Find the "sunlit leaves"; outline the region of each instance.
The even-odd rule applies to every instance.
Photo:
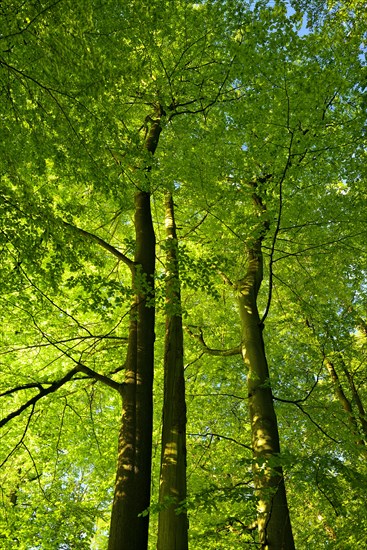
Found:
[[[269,298],[269,268],[272,272],[271,302],[264,333],[282,441],[281,463],[284,467],[298,549],[363,547],[366,523],[364,500],[365,469],[363,455],[324,364],[325,355],[331,357],[360,426],[361,421],[351,380],[365,402],[366,219],[365,82],[365,16],[362,2],[292,2],[294,13],[282,2],[166,2],[93,2],[1,2],[0,72],[2,129],[0,139],[1,197],[1,393],[31,383],[49,385],[80,362],[119,381],[126,357],[127,317],[133,290],[128,267],[65,225],[64,221],[96,234],[131,259],[134,253],[133,193],[150,185],[157,242],[156,421],[159,425],[165,270],[163,198],[166,188],[174,193],[179,239],[178,247],[184,319],[211,348],[225,350],[240,344],[234,285],[246,270],[246,246],[260,236],[264,219],[270,225],[263,242],[265,276],[258,303],[263,310]],[[1,486],[3,497],[0,546],[27,548],[104,548],[111,495],[120,400],[108,389],[82,375],[12,421],[3,433]],[[254,533],[248,529],[256,515],[252,478],[245,370],[240,357],[212,357],[188,331],[185,340],[188,416],[189,511],[192,548],[237,548],[253,541]],[[160,143],[153,160],[144,147],[147,128],[159,108],[163,110]],[[28,386],[2,396],[2,418],[37,393],[40,388]],[[261,213],[253,201],[254,185],[266,208]],[[150,283],[137,275],[135,284],[149,295]]]

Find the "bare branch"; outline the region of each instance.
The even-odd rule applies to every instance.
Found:
[[[320,374],[323,369],[323,361],[322,361],[315,381],[311,388],[308,392],[306,396],[300,399],[293,400],[289,400],[280,398],[273,395],[274,400],[275,400],[286,403],[295,404],[303,403],[310,397],[317,385],[319,381]]]
[[[209,348],[206,344],[203,336],[202,329],[199,329],[200,334],[196,334],[189,328],[191,327],[186,326],[185,329],[191,337],[195,338],[201,345],[204,349],[204,352],[210,355],[219,356],[231,356],[241,354],[241,345],[235,347],[227,350]]]
[[[40,481],[41,475],[38,471],[38,469],[35,461],[32,454],[23,440],[22,444],[29,456],[33,465],[34,469],[36,473],[36,477],[33,479],[36,479],[45,499],[49,501],[50,500],[45,491]]]
[[[249,446],[240,442],[235,439],[230,437],[224,436],[220,434],[209,432],[205,433],[189,433],[188,436],[203,437],[215,437],[233,442],[236,444],[249,450],[252,452],[253,451],[252,447]]]
[[[210,212],[206,212],[205,214],[199,222],[193,227],[186,232],[181,238],[181,239],[185,239],[189,234],[197,230],[200,226],[206,219],[209,213]]]
[[[275,249],[277,238],[280,231],[281,225],[283,205],[283,184],[287,174],[288,169],[291,165],[291,152],[293,141],[294,135],[292,131],[290,140],[287,160],[281,177],[279,183],[279,199],[278,214],[276,226],[273,236],[270,254],[269,267],[269,285],[268,298],[265,310],[260,322],[260,326],[263,326],[270,309],[272,299],[273,285],[273,269]]]
[[[32,404],[32,409],[28,417],[25,428],[24,427],[23,433],[20,439],[13,449],[12,450],[6,457],[0,465],[0,469],[2,467],[17,449],[18,447],[22,445],[32,418],[34,412],[35,406],[35,404]]]
[[[85,237],[98,243],[102,247],[108,251],[129,267],[132,272],[135,270],[136,264],[133,260],[130,259],[121,252],[116,248],[111,245],[98,236],[94,234],[80,228],[74,225],[64,221],[63,224],[67,227],[71,228],[74,231]]]
[[[95,335],[91,334],[89,335],[72,337],[59,340],[54,342],[58,345],[76,341],[78,342],[87,340],[91,339],[100,341],[105,340],[116,340],[120,342],[127,342],[129,338],[122,336],[115,336],[107,334],[105,335]],[[32,349],[36,349],[44,347],[48,347],[54,344],[49,341],[45,343],[31,344],[25,346],[10,348],[5,351],[0,352],[0,355],[5,355],[10,353],[14,353],[22,351],[26,351]]]
[[[218,392],[220,393],[188,393],[187,395],[194,398],[199,397],[227,397],[243,401],[249,399],[246,397],[240,396],[235,394]]]
[[[61,379],[50,384],[49,388],[42,388],[37,395],[34,396],[23,404],[23,405],[8,415],[0,421],[0,428],[7,424],[11,420],[19,415],[30,406],[34,407],[37,402],[44,397],[56,391],[66,383],[69,382],[78,371],[78,367],[71,370],[63,377]]]
[[[184,366],[184,370],[191,366],[198,361],[203,357],[205,353],[203,352],[201,352],[198,357],[197,357],[190,362],[188,363]]]
[[[38,388],[41,392],[43,389],[43,385],[41,384],[51,384],[53,383],[42,382],[44,383],[40,383],[34,382],[36,383],[31,383],[20,385],[5,391],[2,393],[0,393],[0,397],[2,397],[27,389]]]
[[[35,284],[29,277],[20,265],[19,269],[22,271],[24,276],[33,288],[37,290],[50,304],[64,314],[75,322],[77,326],[81,328],[87,332],[91,338],[92,335],[88,328],[81,324],[73,315],[69,313],[58,305]],[[31,317],[33,322],[39,331],[45,336],[44,332],[40,330],[32,314],[27,311],[28,315]]]
[[[78,370],[86,374],[91,378],[93,378],[98,381],[116,390],[121,393],[123,386],[123,384],[115,381],[107,376],[101,374],[91,369],[85,365],[79,362],[77,362],[78,366]]]
[[[53,342],[45,333],[42,333],[49,343],[64,355],[77,365],[76,368],[77,372],[82,372],[88,376],[88,377],[100,382],[116,390],[121,394],[124,385],[115,381],[107,376],[98,373],[92,369],[83,364],[80,360],[76,360],[71,354],[64,350],[60,348],[57,342]]]
[[[337,440],[327,433],[311,416],[303,407],[299,402],[281,399],[274,396],[273,397],[274,400],[282,402],[291,403],[297,406],[309,419],[327,438],[331,440],[337,444],[340,444],[341,442]]]

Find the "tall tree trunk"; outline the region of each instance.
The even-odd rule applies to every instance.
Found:
[[[278,462],[280,450],[278,427],[274,405],[263,337],[264,326],[260,319],[257,304],[258,295],[263,278],[263,266],[262,241],[269,228],[266,212],[266,207],[257,191],[257,181],[249,183],[254,191],[252,196],[255,209],[259,217],[259,236],[247,247],[247,271],[244,277],[237,282],[238,297],[242,334],[241,342],[242,354],[248,373],[248,397],[254,461],[253,472],[258,501],[258,525],[259,545],[262,550],[295,550],[286,494],[283,471]],[[270,176],[266,176],[260,180],[263,184]]]
[[[360,436],[357,421],[350,401],[346,395],[343,388],[333,362],[324,355],[324,362],[329,374],[333,384],[334,388],[335,394],[341,405],[343,409],[347,414],[351,425],[352,431],[356,438],[356,443],[359,445],[364,445],[364,443]]]
[[[348,382],[352,395],[352,401],[347,397],[334,363],[325,353],[323,346],[319,344],[325,366],[328,372],[335,391],[335,395],[342,407],[348,416],[352,431],[356,439],[356,445],[367,447],[367,424],[365,410],[354,382],[353,376],[349,371],[344,361],[343,355],[340,351],[337,355],[340,365]],[[318,341],[315,329],[313,323],[306,319],[306,324],[312,331],[317,341]],[[358,416],[354,410],[354,406],[357,406],[358,412]],[[357,424],[359,419],[360,426]]]
[[[114,497],[112,509],[108,550],[145,550],[148,545],[149,514],[141,516],[142,512],[148,508],[150,503],[152,434],[153,416],[153,401],[152,397],[154,362],[154,323],[155,319],[154,298],[155,236],[152,220],[150,201],[150,191],[140,189],[135,195],[135,222],[136,244],[133,275],[133,287],[135,294],[130,316],[130,330],[125,375],[122,393],[123,403],[122,420],[118,443],[118,458]],[[146,137],[145,149],[153,155],[157,147],[161,129],[159,116],[157,120],[150,120],[151,125]],[[149,179],[150,167],[147,166],[147,189],[149,189]]]
[[[286,495],[283,472],[281,467],[271,462],[279,456],[280,449],[277,419],[275,413],[262,331],[257,305],[257,298],[263,276],[263,261],[261,247],[262,238],[258,238],[248,250],[248,268],[245,277],[237,283],[242,332],[242,355],[248,371],[248,395],[254,459],[254,479],[258,500],[258,528],[260,548],[264,550],[295,550]]]
[[[367,444],[367,419],[365,409],[359,393],[355,384],[353,376],[348,369],[341,354],[339,356],[341,363],[342,368],[345,375],[347,379],[352,393],[353,401],[357,407],[359,415],[359,419],[364,439],[364,443]]]
[[[157,545],[157,550],[188,550],[188,523],[185,505],[186,493],[186,410],[183,353],[183,335],[178,261],[177,238],[172,193],[167,193],[165,201],[166,251],[166,322],[164,368],[164,393],[162,439],[159,501],[162,507],[159,513],[158,540]]]

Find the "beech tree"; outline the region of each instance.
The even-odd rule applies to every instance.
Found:
[[[0,71],[2,136],[0,142],[1,190],[1,426],[2,432],[0,537],[3,548],[106,548],[110,550],[142,548],[233,548],[250,545],[265,549],[353,548],[366,542],[364,495],[366,426],[365,343],[365,65],[365,15],[359,3],[214,1],[106,2],[2,2]]]
[[[186,471],[186,413],[182,313],[180,279],[178,261],[178,244],[172,193],[167,192],[165,200],[166,254],[167,271],[166,276],[166,323],[164,361],[164,389],[162,435],[159,500],[160,504],[157,548],[188,548],[188,529],[186,505],[187,492]]]

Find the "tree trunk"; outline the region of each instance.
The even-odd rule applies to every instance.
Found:
[[[367,443],[367,422],[365,409],[359,393],[355,384],[353,376],[348,369],[341,354],[339,355],[340,359],[342,368],[345,375],[348,381],[352,394],[354,402],[358,409],[359,417],[360,422],[365,444]]]
[[[359,430],[356,418],[353,411],[352,405],[350,401],[347,397],[344,391],[338,375],[335,368],[334,364],[324,355],[324,362],[329,374],[333,384],[336,396],[340,403],[343,409],[347,414],[351,425],[352,431],[356,438],[356,443],[359,445],[364,445],[363,441],[360,437]]]
[[[153,400],[152,396],[154,363],[154,324],[155,320],[154,297],[155,235],[152,220],[149,191],[139,190],[135,195],[135,223],[136,245],[132,283],[135,294],[130,316],[130,330],[125,375],[122,393],[123,403],[122,420],[118,443],[118,458],[114,497],[112,509],[108,550],[145,550],[148,545],[149,514],[140,515],[149,508],[150,500],[153,409]],[[157,146],[161,130],[160,117],[153,121],[146,137],[145,149],[153,155]],[[149,179],[150,167],[145,167],[147,175],[147,189],[149,189]]]
[[[186,493],[186,410],[183,353],[183,336],[181,306],[179,272],[177,256],[177,239],[173,201],[171,193],[167,193],[165,203],[166,214],[165,218],[166,232],[166,259],[167,263],[166,276],[166,322],[164,368],[164,393],[162,439],[159,501],[160,505],[157,550],[188,550],[188,523],[185,505]]]
[[[276,414],[275,413],[262,332],[257,305],[257,297],[263,277],[263,263],[261,247],[261,237],[248,249],[248,268],[245,277],[237,283],[242,332],[242,353],[248,372],[248,395],[254,459],[254,479],[258,500],[258,528],[260,548],[264,550],[295,550],[286,496],[283,472],[281,466],[273,463],[277,460],[280,451],[279,438]]]
[[[114,499],[112,510],[109,543],[108,550],[143,550],[148,545],[148,515],[138,516],[149,507],[150,499],[152,434],[152,395],[154,352],[154,312],[153,302],[155,251],[155,239],[150,209],[150,194],[142,191],[135,195],[135,208],[136,248],[135,261],[137,266],[134,278],[135,298],[131,313],[129,340],[125,376],[122,394],[123,398],[122,422],[118,446],[118,460]]]

